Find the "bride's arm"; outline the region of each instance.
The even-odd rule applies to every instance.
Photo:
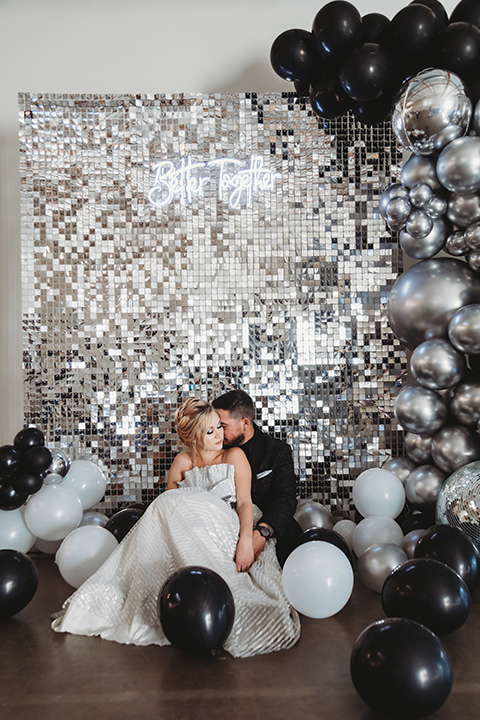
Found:
[[[184,479],[186,469],[187,470],[191,468],[191,462],[187,452],[180,452],[175,458],[168,472],[167,486],[167,490],[178,488],[178,483]]]
[[[245,572],[249,570],[254,560],[253,543],[252,539],[253,531],[253,509],[251,497],[251,470],[247,459],[241,448],[232,448],[227,452],[226,461],[235,466],[236,507],[240,523],[240,530],[235,557],[236,568],[240,572]]]

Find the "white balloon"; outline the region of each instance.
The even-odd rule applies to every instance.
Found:
[[[65,479],[65,477],[57,473],[48,473],[44,479],[44,485],[59,484],[63,483]]]
[[[394,473],[382,468],[370,468],[361,473],[357,478],[353,487],[353,500],[356,508],[363,517],[375,515],[395,518],[401,513],[405,503],[405,490],[402,482]]]
[[[112,533],[104,528],[99,526],[90,525],[77,528],[70,533],[63,541],[56,554],[55,561],[64,580],[76,589],[98,569],[118,545],[118,542]]]
[[[25,507],[25,522],[30,531],[37,537],[44,540],[61,540],[80,524],[83,513],[82,504],[78,496],[73,490],[63,483],[59,485],[55,484],[44,486],[36,493],[29,498]]]
[[[340,534],[346,542],[350,550],[353,550],[353,534],[357,525],[354,521],[347,519],[337,521],[332,529]]]
[[[314,541],[305,543],[297,547],[288,557],[283,568],[282,583],[286,597],[297,611],[308,617],[315,618],[326,618],[336,614],[343,608],[350,598],[353,588],[354,577],[351,564],[346,555],[338,548],[330,543],[321,541]]]
[[[36,538],[34,534],[30,531],[25,522],[25,506],[9,511],[0,510],[0,549],[9,549],[18,551],[26,554],[33,546]]]
[[[83,526],[92,525],[105,526],[109,519],[104,513],[99,512],[90,510],[83,513],[82,519],[80,523],[80,527]]]
[[[62,540],[50,541],[44,540],[37,538],[34,548],[40,552],[50,555],[55,555],[55,554],[59,548],[63,541]]]
[[[391,518],[382,516],[369,516],[361,521],[357,526],[353,534],[353,549],[358,558],[372,545],[386,543],[390,543],[400,545],[404,536],[400,525]]]
[[[90,509],[103,498],[106,488],[106,481],[104,473],[98,465],[88,460],[76,460],[72,462],[63,484],[75,491],[80,499],[84,510]]]

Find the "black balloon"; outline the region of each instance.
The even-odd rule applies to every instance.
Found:
[[[374,623],[366,628],[356,640],[351,654],[350,669],[353,683],[359,695],[370,708],[391,717],[415,719],[424,717],[434,712],[442,706],[449,696],[452,685],[452,664],[446,648],[438,637],[430,630],[417,622],[402,618],[391,618]]]
[[[19,494],[30,495],[36,493],[43,485],[43,477],[39,474],[23,469],[18,470],[13,479],[13,487]]]
[[[214,655],[222,646],[228,637],[233,625],[235,614],[235,608],[233,596],[226,582],[215,571],[199,566],[189,566],[176,571],[164,584],[160,592],[158,604],[161,624],[167,638],[173,645],[186,652],[202,655]]]
[[[479,580],[480,566],[480,554],[475,544],[467,534],[455,527],[448,525],[434,525],[426,530],[417,541],[414,553],[415,558],[428,558],[442,562],[454,569],[465,582],[471,593],[475,590]]]
[[[377,43],[381,44],[385,38],[391,21],[385,15],[378,13],[370,13],[362,17],[362,39],[364,43]]]
[[[424,625],[438,635],[448,634],[460,628],[468,618],[471,604],[470,593],[466,584],[458,574],[451,567],[439,561],[425,558],[416,558],[403,563],[392,571],[387,577],[382,588],[382,603],[385,613],[391,617],[401,617],[414,620]]]
[[[318,59],[315,42],[313,36],[310,32],[299,29],[292,29],[284,32],[276,38],[271,47],[270,58],[271,64],[275,72],[281,77],[290,81],[297,81],[310,83],[314,76]]]
[[[318,50],[322,56],[334,62],[338,62],[349,53],[362,38],[362,19],[358,10],[350,3],[343,0],[335,0],[328,3],[319,10],[313,21],[313,34],[316,40]]]
[[[45,436],[37,427],[29,427],[21,430],[17,433],[14,439],[14,444],[17,450],[21,452],[25,452],[34,447],[45,445]]]
[[[391,81],[391,64],[388,54],[382,46],[374,43],[366,43],[356,48],[352,52],[341,64],[339,78],[342,89],[350,98],[358,102],[365,102],[376,99],[387,90]]]
[[[28,495],[26,494],[17,492],[11,483],[10,479],[0,480],[0,509],[3,510],[10,511],[18,508],[26,502]]]
[[[421,4],[426,6],[431,9],[435,16],[436,17],[439,29],[442,29],[447,26],[449,21],[447,13],[442,3],[437,0],[412,0],[411,4]]]
[[[478,0],[461,0],[461,2],[456,6],[451,15],[450,20],[451,23],[462,22],[470,23],[480,28],[480,5]]]
[[[14,446],[10,445],[4,445],[0,447],[0,477],[9,477],[14,474],[19,464],[20,458],[21,457]]]
[[[338,86],[335,78],[324,76],[310,86],[310,101],[313,112],[318,116],[325,119],[334,119],[343,115],[347,112],[349,104],[347,100]]]
[[[338,533],[334,530],[323,528],[310,528],[302,533],[292,549],[307,542],[316,541],[320,541],[327,542],[336,546],[346,555],[353,568],[353,559],[352,554],[345,539]]]
[[[38,574],[36,566],[28,556],[14,550],[5,549],[0,551],[0,619],[4,620],[15,615],[25,608],[34,596],[38,586]]]
[[[105,528],[111,532],[120,543],[139,519],[140,519],[144,512],[144,508],[129,507],[121,510],[114,514],[106,523]]]
[[[44,446],[31,447],[32,448],[26,452],[22,459],[22,467],[27,470],[34,473],[40,474],[46,471],[50,466],[52,462],[52,455],[50,450]]]
[[[480,377],[480,355],[468,355],[468,364],[474,375]]]
[[[399,523],[405,535],[414,530],[419,529],[425,529],[429,528],[435,524],[435,519],[433,514],[429,514],[418,512],[410,515],[400,522]]]
[[[451,24],[442,31],[439,37],[436,64],[437,66],[451,71],[458,75],[467,82],[478,75],[478,69],[480,62],[480,29],[473,25],[463,22],[456,22]]]
[[[399,79],[403,79],[412,74],[432,64],[432,55],[439,30],[437,20],[432,10],[423,4],[412,4],[405,7],[397,13],[391,21],[388,36],[388,47],[392,55]]]

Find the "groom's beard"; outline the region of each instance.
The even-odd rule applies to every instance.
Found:
[[[241,433],[235,437],[230,439],[228,442],[224,439],[224,448],[238,447],[244,444],[245,442],[245,433]]]

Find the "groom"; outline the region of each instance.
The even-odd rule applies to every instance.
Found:
[[[255,412],[252,399],[243,390],[233,390],[215,399],[212,403],[218,414],[224,431],[224,447],[240,446],[245,453],[252,469],[252,502],[262,510],[263,515],[255,527],[253,535],[253,545],[256,558],[264,548],[268,539],[274,536],[277,540],[276,550],[279,563],[283,565],[296,539],[301,535],[301,529],[293,518],[297,503],[296,498],[296,480],[291,449],[288,444],[261,431],[254,422]]]

